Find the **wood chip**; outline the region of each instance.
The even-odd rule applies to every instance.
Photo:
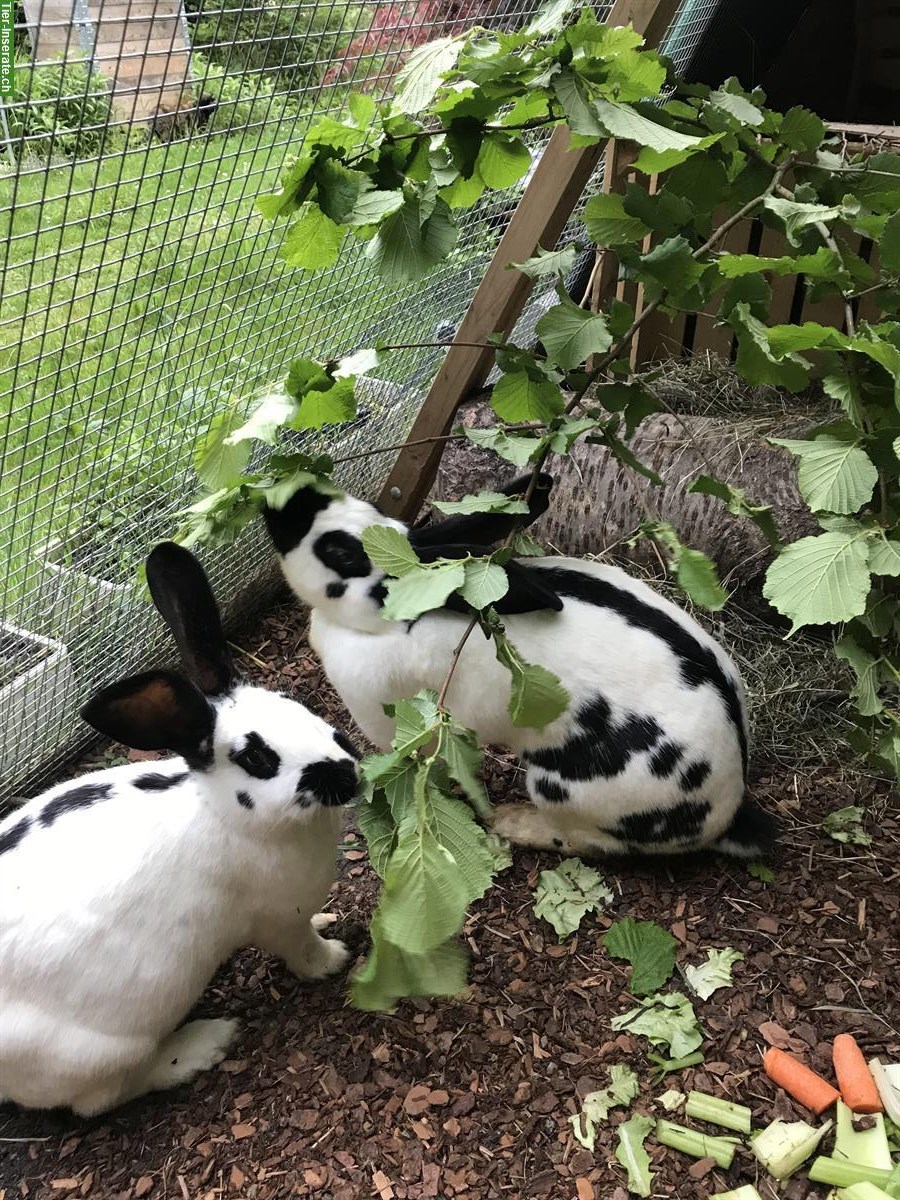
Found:
[[[580,1177],[575,1180],[576,1186],[577,1200],[595,1200],[595,1190],[593,1184],[586,1177]]]
[[[392,1184],[388,1177],[381,1170],[377,1170],[373,1173],[372,1180],[373,1184],[381,1200],[394,1200],[395,1195]]]
[[[253,1136],[256,1131],[255,1126],[247,1123],[238,1123],[231,1127],[232,1137],[236,1140],[241,1140]]]
[[[149,1194],[152,1190],[155,1182],[151,1176],[145,1175],[138,1179],[134,1187],[133,1196],[137,1200]]]

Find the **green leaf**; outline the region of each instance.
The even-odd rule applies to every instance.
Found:
[[[775,877],[774,873],[767,865],[760,863],[750,863],[747,868],[748,874],[753,878],[765,883],[773,882]]]
[[[615,193],[602,193],[591,198],[584,209],[584,220],[589,236],[600,247],[621,245],[642,240],[650,233],[649,227],[642,221],[627,214],[624,208],[624,197]]]
[[[552,925],[561,942],[577,929],[588,911],[599,911],[615,897],[597,871],[587,866],[579,858],[568,858],[559,867],[541,872],[534,896],[534,912],[537,917],[545,919]]]
[[[491,133],[485,138],[478,156],[476,167],[477,173],[486,186],[499,190],[510,186],[527,173],[531,164],[531,155],[526,145],[520,138],[500,133]]]
[[[800,458],[798,477],[799,488],[805,501],[814,512],[830,512],[840,514],[854,513],[870,500],[878,477],[877,470],[865,452],[856,443],[828,434],[821,434],[812,440],[769,438],[772,443],[783,447]]]
[[[625,1029],[632,1033],[646,1036],[653,1045],[667,1047],[672,1058],[683,1058],[699,1048],[704,1038],[690,1001],[681,993],[660,993],[641,1001],[637,1007],[612,1019],[611,1028],[616,1031]]]
[[[523,499],[494,491],[482,491],[476,494],[467,495],[459,502],[433,501],[433,507],[446,514],[499,513],[518,514],[527,514],[529,510],[528,505]]]
[[[889,539],[883,537],[870,543],[869,552],[869,569],[873,575],[900,576],[900,541]]]
[[[627,1188],[630,1193],[642,1197],[651,1197],[654,1173],[650,1171],[650,1159],[644,1147],[644,1141],[655,1126],[654,1118],[646,1116],[636,1115],[618,1126],[618,1142],[615,1154],[616,1158],[627,1171]]]
[[[779,140],[792,149],[798,151],[815,151],[825,137],[825,126],[821,119],[813,113],[803,107],[793,107],[783,117],[778,127],[777,134]]]
[[[338,224],[343,224],[354,209],[361,194],[372,189],[374,185],[369,175],[363,172],[350,169],[334,159],[326,158],[320,160],[315,169],[314,174],[317,185],[317,196],[319,207],[333,221]]]
[[[626,437],[630,438],[635,430],[647,415],[664,410],[664,404],[642,384],[614,382],[600,385],[594,394],[596,400],[611,412],[621,412],[624,418]]]
[[[554,431],[550,439],[550,447],[553,452],[559,454],[565,454],[569,452],[572,446],[584,433],[597,429],[599,424],[592,418],[565,419]]]
[[[558,250],[547,251],[538,245],[534,256],[521,263],[510,264],[510,268],[515,268],[530,278],[539,279],[551,276],[555,276],[561,279],[566,277],[573,268],[577,253],[575,246],[571,245]]]
[[[396,840],[396,825],[383,790],[377,789],[370,800],[361,800],[357,805],[355,812],[356,822],[367,843],[369,861],[378,875],[383,878],[389,860],[393,852]]]
[[[637,1074],[626,1065],[611,1065],[610,1070],[610,1084],[603,1090],[585,1094],[580,1114],[568,1117],[575,1137],[582,1146],[593,1152],[595,1148],[597,1125],[607,1120],[610,1110],[615,1107],[627,1107],[637,1096],[639,1088]]]
[[[623,958],[632,964],[633,968],[628,990],[639,996],[654,993],[670,978],[675,964],[676,941],[669,932],[652,922],[636,922],[629,916],[614,923],[604,936],[603,943],[608,953],[616,958]]]
[[[827,532],[819,535],[802,538],[783,549],[767,571],[763,594],[777,610],[792,621],[791,633],[806,625],[844,622],[863,613],[870,586],[870,574],[867,566],[868,548],[861,537],[838,532]]]
[[[557,677],[542,667],[527,663],[500,630],[494,629],[493,634],[497,659],[510,671],[512,681],[509,711],[513,724],[519,727],[542,728],[549,724],[564,712],[568,706],[570,698]]]
[[[492,810],[483,784],[478,774],[482,764],[483,756],[472,731],[445,720],[441,725],[438,755],[443,759],[451,777],[463,791],[480,817],[487,820]]]
[[[394,621],[415,619],[425,612],[441,607],[451,593],[464,584],[465,570],[462,562],[454,561],[409,571],[400,578],[387,583],[387,593],[382,611],[385,619]]]
[[[805,386],[809,375],[809,365],[787,349],[777,354],[770,341],[772,331],[753,315],[747,303],[741,302],[734,305],[728,316],[728,321],[738,334],[738,346],[736,364],[738,372],[747,382],[759,385],[766,384],[778,387],[784,387],[793,392],[801,391]]]
[[[363,969],[351,980],[351,1001],[356,1008],[368,1011],[390,1011],[401,997],[421,997],[456,996],[466,985],[467,959],[465,951],[454,941],[449,940],[426,955],[411,954],[389,942],[383,934],[378,913],[370,926],[372,949]]]
[[[530,39],[551,34],[556,34],[564,26],[566,19],[576,6],[576,0],[550,0],[547,4],[543,5],[522,31],[523,37]]]
[[[685,547],[680,552],[676,566],[676,577],[679,585],[694,602],[712,611],[717,611],[723,607],[727,600],[727,594],[719,582],[715,565],[702,551]]]
[[[310,270],[318,270],[332,265],[337,260],[344,237],[344,230],[327,216],[317,205],[305,203],[300,210],[300,215],[289,228],[279,253],[289,266]]]
[[[493,859],[487,847],[485,830],[475,821],[471,807],[462,800],[435,789],[429,789],[429,824],[437,841],[452,857],[456,871],[465,889],[468,904],[482,897],[492,883]],[[457,929],[461,926],[465,914],[463,909],[457,915]]]
[[[503,420],[512,423],[531,421],[549,422],[564,411],[564,404],[559,387],[548,379],[543,377],[533,378],[524,371],[514,371],[501,376],[495,385],[491,395],[491,405],[496,414]]]
[[[866,846],[872,844],[872,837],[862,828],[862,819],[865,813],[864,809],[858,806],[847,806],[833,812],[822,822],[822,827],[826,833],[835,840],[844,844],[861,845]]]
[[[387,217],[397,212],[404,204],[403,191],[399,190],[370,190],[361,193],[353,209],[347,216],[344,223],[356,227],[361,227],[378,224]]]
[[[747,500],[745,492],[711,476],[701,475],[686,489],[690,493],[697,493],[713,495],[724,502],[729,512],[736,516],[747,518],[757,525],[771,546],[777,547],[780,541],[778,531],[773,518],[771,507],[767,505],[754,505]]]
[[[880,658],[875,657],[860,646],[850,634],[845,634],[835,645],[835,656],[848,663],[856,677],[856,683],[850,693],[861,716],[873,716],[882,712],[884,707],[878,695]]]
[[[451,251],[459,234],[446,203],[438,198],[431,214],[424,222],[419,199],[411,199],[404,202],[403,206],[385,220],[366,249],[366,255],[383,277],[396,282],[417,281]]]
[[[882,271],[895,277],[900,277],[900,210],[888,218],[878,243],[879,249],[879,260]]]
[[[212,492],[229,487],[239,479],[248,463],[252,449],[249,443],[234,445],[227,439],[240,420],[239,414],[233,409],[226,409],[216,414],[213,418],[206,436],[197,442],[194,453],[194,468],[203,485]]]
[[[719,141],[725,136],[722,132],[700,138],[695,145],[683,148],[660,151],[646,146],[642,148],[633,165],[634,169],[646,175],[662,174],[693,159],[697,162],[709,162],[715,171],[721,164],[711,159],[707,160],[702,157],[702,152]]]
[[[298,410],[297,402],[293,397],[283,392],[273,392],[261,398],[259,403],[245,423],[232,431],[225,440],[230,447],[249,440],[258,440],[270,445],[275,444],[281,431],[295,416]]]
[[[543,443],[541,438],[509,435],[500,424],[483,429],[460,426],[454,432],[460,433],[480,448],[492,450],[501,457],[521,467],[527,464],[542,448]]]
[[[407,536],[395,528],[383,525],[373,525],[365,529],[361,535],[363,546],[368,556],[374,563],[388,574],[395,577],[401,577],[411,571],[420,568],[420,561]]]
[[[296,159],[288,165],[282,180],[282,191],[277,194],[260,195],[255,202],[258,210],[265,219],[272,219],[295,210],[299,207],[297,194],[309,190],[309,184],[304,188],[307,175],[316,160],[314,156],[308,155]]]
[[[706,1000],[717,990],[733,986],[732,969],[734,963],[744,960],[744,954],[729,947],[720,950],[712,949],[707,950],[707,961],[699,966],[685,965],[684,971],[687,982],[700,999]]]
[[[697,146],[701,138],[680,133],[645,117],[629,106],[604,99],[598,99],[593,102],[593,109],[599,119],[602,131],[608,136],[635,142],[641,146],[646,146],[658,151],[681,150]]]
[[[812,278],[833,279],[839,276],[843,267],[840,255],[825,247],[819,247],[815,253],[795,256],[763,257],[751,254],[723,254],[715,260],[720,274],[726,278],[735,278],[757,272],[768,271],[778,276],[800,274]]]
[[[385,939],[411,954],[424,954],[440,945],[459,930],[469,898],[468,888],[457,863],[451,853],[426,828],[418,827],[401,836],[386,869],[379,911]]]
[[[535,329],[551,361],[564,369],[571,369],[584,363],[591,355],[603,352],[611,346],[612,338],[603,315],[582,309],[567,297],[558,304],[550,308],[537,322]]]
[[[761,110],[744,97],[723,89],[719,89],[710,93],[708,100],[711,105],[722,110],[732,116],[741,124],[755,128],[763,123],[764,117]]]
[[[767,196],[762,205],[777,216],[783,221],[787,238],[791,245],[800,246],[799,234],[810,225],[829,222],[841,216],[843,209],[842,205],[827,205],[799,202],[772,196]]]
[[[310,390],[302,399],[296,415],[290,422],[290,427],[298,430],[309,429],[319,429],[326,425],[337,425],[356,416],[356,403],[354,391],[354,380],[350,378],[337,379],[327,391]]]
[[[465,581],[459,592],[462,596],[474,609],[484,609],[507,594],[509,583],[506,573],[501,566],[486,559],[475,559],[465,562]]]
[[[706,265],[694,259],[689,242],[682,236],[667,238],[642,257],[640,267],[642,275],[649,276],[663,287],[677,296],[696,285],[706,270]]]
[[[414,50],[395,77],[394,107],[399,111],[408,114],[415,114],[427,108],[435,97],[442,83],[442,77],[454,68],[465,43],[465,34],[452,37],[438,38],[428,42]]]
[[[592,105],[590,95],[586,84],[580,75],[570,70],[563,70],[553,79],[552,87],[558,101],[566,116],[566,121],[572,133],[597,138],[602,136],[603,130]]]

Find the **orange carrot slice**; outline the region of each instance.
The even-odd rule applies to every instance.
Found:
[[[827,1110],[840,1098],[840,1093],[822,1077],[801,1063],[791,1055],[777,1048],[770,1048],[766,1053],[764,1059],[764,1068],[768,1076],[796,1100],[817,1115]]]
[[[851,1035],[844,1033],[835,1038],[833,1046],[833,1060],[837,1079],[843,1101],[853,1112],[867,1114],[883,1112],[883,1105],[876,1085],[860,1047]]]

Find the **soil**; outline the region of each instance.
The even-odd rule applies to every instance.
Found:
[[[532,912],[532,889],[554,856],[521,851],[472,913],[464,935],[472,953],[471,988],[460,1000],[407,1002],[391,1015],[365,1014],[347,1007],[344,979],[313,986],[299,984],[278,961],[247,949],[220,970],[197,1009],[200,1015],[239,1016],[244,1030],[231,1058],[180,1091],[152,1095],[94,1121],[0,1107],[0,1200],[84,1197],[125,1200],[311,1197],[320,1200],[451,1198],[458,1200],[627,1200],[624,1171],[614,1159],[619,1109],[600,1130],[593,1154],[574,1141],[569,1122],[585,1093],[607,1084],[610,1064],[629,1063],[642,1079],[637,1111],[663,1116],[653,1098],[669,1087],[704,1090],[751,1105],[757,1126],[779,1117],[808,1117],[764,1079],[760,1054],[769,1043],[789,1048],[828,1076],[831,1038],[852,1031],[868,1054],[900,1059],[900,817],[895,794],[881,781],[857,777],[828,762],[799,774],[763,760],[755,763],[753,794],[782,820],[784,833],[772,883],[756,879],[741,865],[710,859],[599,864],[617,898],[604,915],[588,917],[564,945]],[[609,959],[601,945],[602,930],[623,914],[658,922],[675,934],[679,963],[702,961],[706,948],[732,946],[746,956],[735,968],[735,986],[694,1004],[705,1032],[706,1063],[656,1084],[651,1079],[644,1039],[611,1033],[611,1018],[629,1008],[627,964]],[[283,604],[239,639],[247,674],[291,693],[345,729],[351,725],[304,641],[303,623],[292,606]],[[766,1200],[777,1194],[743,1149],[728,1173],[653,1144],[654,1196],[702,1199],[744,1182],[754,1182]],[[361,839],[351,827],[345,838],[333,901],[338,933],[364,956],[366,923],[377,892]],[[819,824],[827,813],[852,802],[867,806],[871,846],[841,845],[823,834]],[[517,769],[510,756],[488,753],[485,774],[495,803],[522,798]],[[826,1194],[800,1177],[781,1193],[791,1200]],[[88,770],[122,752],[112,747],[81,765]]]

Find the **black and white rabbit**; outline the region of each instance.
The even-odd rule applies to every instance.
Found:
[[[515,559],[508,565],[509,592],[496,606],[505,621],[508,637],[527,661],[544,666],[560,678],[572,701],[564,714],[543,730],[516,727],[509,718],[510,675],[496,660],[493,644],[476,631],[466,642],[447,696],[448,707],[484,744],[506,745],[522,757],[531,804],[506,806],[496,812],[494,829],[516,843],[577,853],[677,853],[708,846],[737,857],[763,856],[774,839],[774,822],[745,798],[748,726],[742,682],[729,656],[691,617],[641,581],[610,565],[559,557]],[[388,748],[394,727],[382,706],[424,688],[439,689],[466,621],[466,606],[458,596],[413,622],[391,622],[383,618],[384,574],[370,562],[359,536],[367,527],[383,523],[406,533],[422,559],[485,553],[519,518],[497,514],[455,516],[412,531],[351,496],[333,498],[306,487],[281,508],[264,514],[290,588],[312,609],[309,638],[330,679],[361,729],[381,749]],[[545,511],[552,478],[542,475],[526,523]],[[523,493],[527,479],[518,479],[502,490],[511,495]]]
[[[179,757],[100,770],[52,788],[0,823],[0,1098],[31,1107],[65,1106],[90,1116],[152,1090],[174,1087],[222,1060],[238,1029],[236,1020],[195,1020],[177,1029],[221,963],[242,946],[252,943],[280,956],[300,978],[319,979],[341,970],[349,955],[343,943],[319,936],[330,918],[319,912],[334,881],[343,807],[356,793],[356,756],[350,743],[298,702],[237,681],[212,592],[199,562],[184,548],[168,543],[156,547],[147,560],[147,577],[154,603],[174,634],[190,678],[162,669],[126,678],[96,694],[81,713],[94,728],[136,749],[176,751]]]

